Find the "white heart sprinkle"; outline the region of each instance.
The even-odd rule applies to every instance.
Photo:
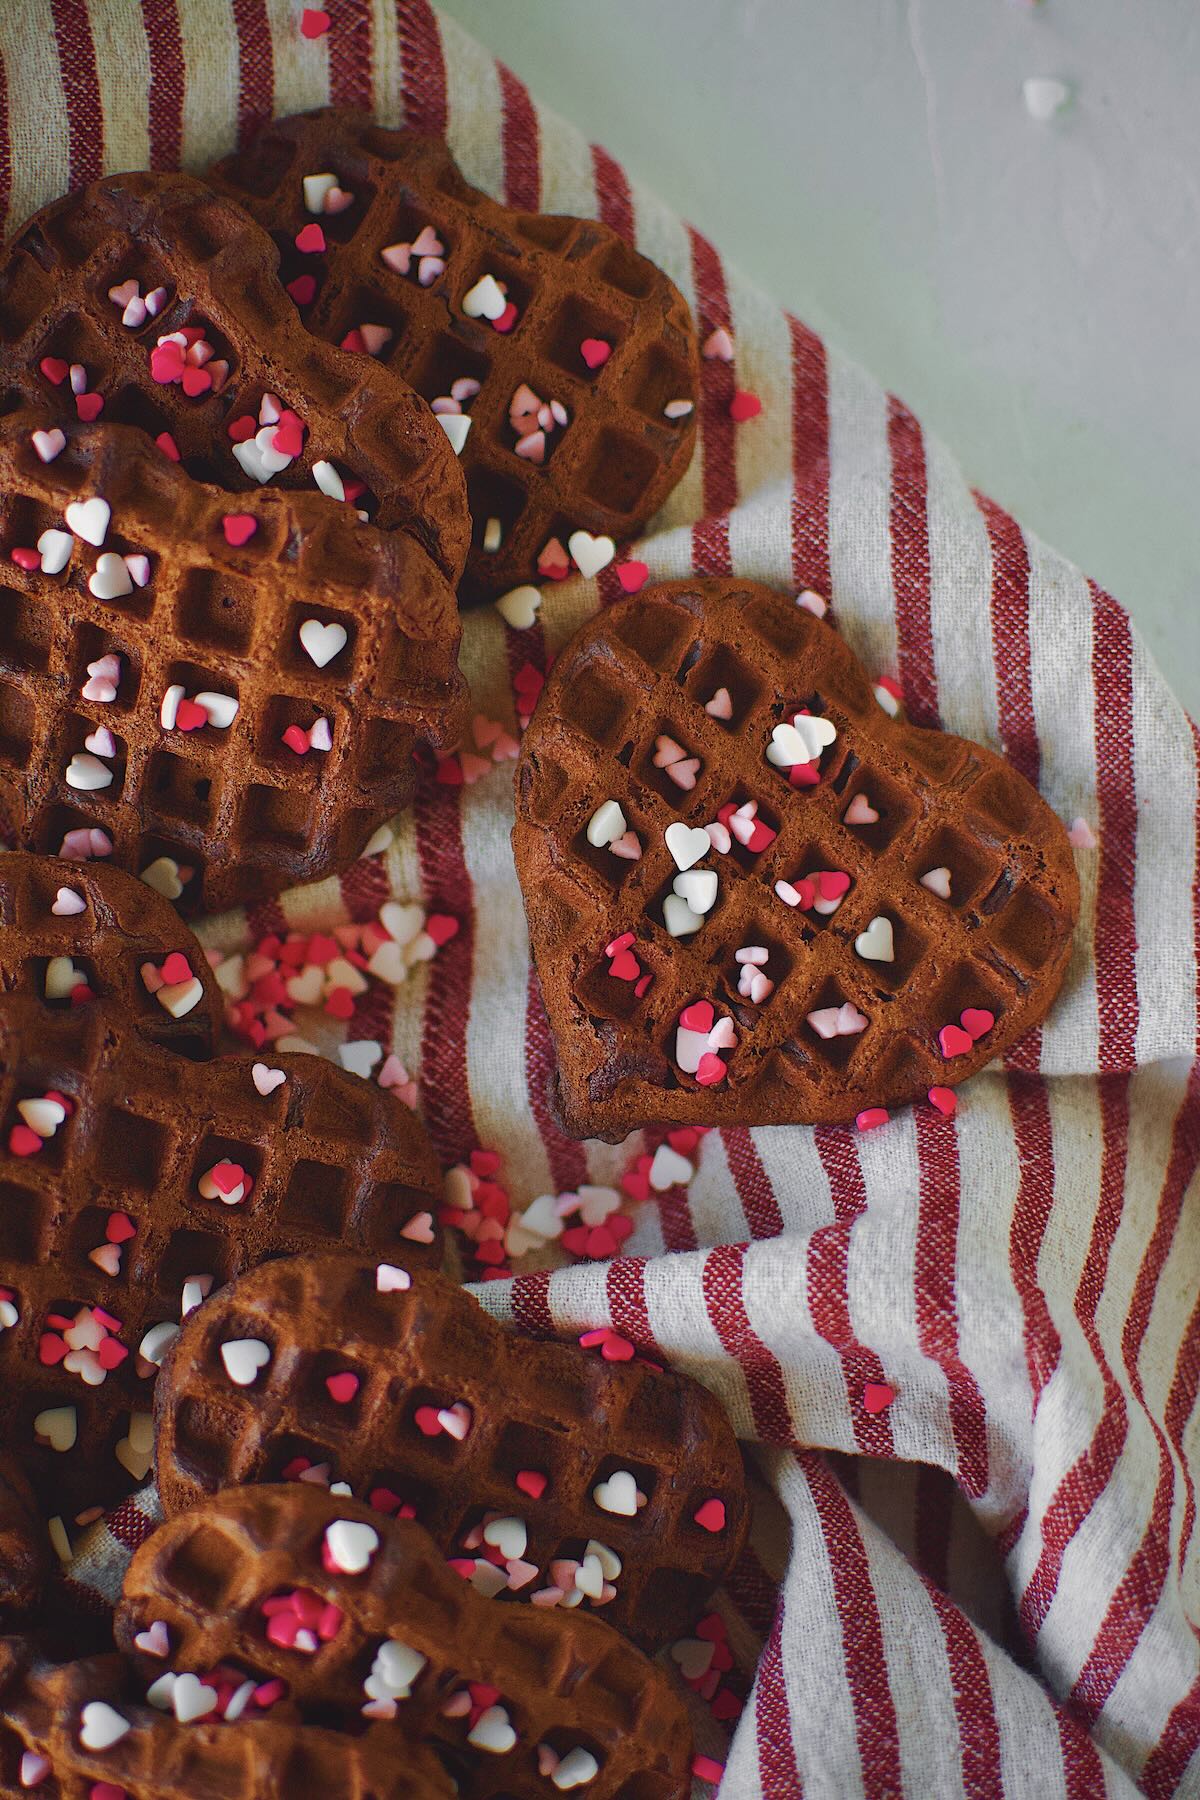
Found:
[[[928,871],[920,877],[921,884],[943,899],[949,901],[951,897],[951,873],[949,868],[942,866]]]
[[[685,1680],[692,1681],[700,1680],[706,1675],[711,1664],[715,1648],[714,1643],[697,1639],[683,1639],[671,1644],[670,1656],[677,1664]]]
[[[35,430],[31,433],[33,446],[38,457],[45,465],[51,462],[62,452],[66,442],[64,433],[60,428],[54,427],[49,430]]]
[[[116,755],[117,746],[112,734],[107,727],[101,726],[84,738],[85,748],[98,756],[110,758]]]
[[[517,1735],[504,1708],[499,1706],[491,1706],[483,1712],[468,1735],[467,1742],[475,1748],[497,1754],[505,1754],[514,1747],[517,1741]]]
[[[56,574],[66,567],[72,552],[75,540],[71,533],[54,528],[47,528],[37,540],[37,547],[42,559],[42,572],[46,574]]]
[[[569,534],[568,545],[570,554],[584,578],[591,578],[598,574],[612,562],[616,552],[615,542],[608,536],[595,536],[581,529]]]
[[[345,627],[338,622],[324,623],[315,619],[307,619],[301,626],[299,632],[300,643],[318,669],[327,666],[345,647],[348,637]]]
[[[68,887],[60,886],[51,910],[54,915],[62,917],[75,916],[84,912],[87,904],[83,896]]]
[[[257,1093],[266,1098],[287,1080],[285,1071],[271,1067],[261,1062],[255,1062],[252,1066],[252,1080]]]
[[[590,1538],[585,1545],[585,1559],[591,1557],[597,1558],[601,1566],[605,1579],[610,1582],[615,1582],[621,1575],[623,1566],[621,1558],[611,1548],[596,1540]]]
[[[105,551],[98,557],[95,569],[88,581],[89,591],[96,597],[103,600],[109,600],[132,593],[134,585],[129,571],[122,557],[112,552]]]
[[[536,1198],[517,1218],[523,1230],[543,1241],[558,1239],[564,1228],[563,1218],[556,1211],[556,1196],[545,1194]]]
[[[87,1702],[82,1709],[79,1736],[80,1744],[88,1750],[102,1751],[112,1746],[124,1738],[131,1728],[130,1722],[104,1701]]]
[[[411,1276],[404,1269],[382,1262],[376,1269],[376,1288],[379,1293],[399,1292],[406,1291],[411,1288]]]
[[[239,712],[239,701],[231,696],[215,692],[203,691],[196,694],[194,702],[204,710],[211,725],[218,729],[228,729]]]
[[[522,585],[507,592],[494,602],[495,608],[513,629],[529,629],[534,623],[543,598],[540,591],[532,585]]]
[[[671,937],[677,939],[692,935],[705,923],[703,914],[695,912],[686,900],[673,892],[666,896],[663,902],[663,921],[666,929]]]
[[[36,1438],[49,1444],[52,1449],[62,1454],[74,1447],[77,1435],[77,1419],[76,1410],[72,1405],[44,1410],[33,1419],[33,1430]]]
[[[346,1071],[368,1080],[376,1066],[383,1060],[383,1046],[376,1040],[357,1040],[341,1044],[338,1049],[339,1062]]]
[[[609,1513],[630,1517],[636,1516],[638,1509],[638,1491],[633,1475],[625,1470],[617,1470],[608,1479],[597,1484],[592,1491],[592,1497],[598,1507]]]
[[[483,1538],[486,1543],[500,1550],[505,1561],[518,1560],[524,1556],[528,1541],[528,1532],[524,1521],[517,1516],[507,1516],[492,1520],[483,1526]]]
[[[379,1697],[410,1698],[412,1683],[426,1665],[427,1657],[400,1640],[386,1639],[380,1643],[373,1662],[370,1679],[377,1683],[380,1691]]]
[[[379,1536],[371,1526],[363,1522],[340,1519],[327,1526],[324,1539],[328,1556],[337,1571],[346,1575],[360,1574],[368,1568],[379,1546]]]
[[[472,425],[472,420],[469,415],[461,413],[452,414],[439,412],[435,414],[456,454],[461,455]]]
[[[178,1019],[187,1015],[203,998],[204,992],[203,985],[198,978],[192,977],[184,981],[159,987],[154,993],[158,1003],[174,1018]]]
[[[622,837],[628,827],[624,812],[616,801],[610,799],[605,801],[598,807],[589,820],[586,833],[588,843],[595,847],[605,847]]]
[[[76,501],[69,504],[65,512],[66,523],[75,536],[98,548],[103,544],[111,518],[111,508],[103,498],[96,496],[83,501]]]
[[[171,1698],[177,1677],[173,1671],[166,1671],[146,1688],[146,1701],[158,1710],[168,1713],[171,1709]]]
[[[566,1791],[589,1784],[599,1772],[599,1765],[594,1755],[582,1746],[576,1746],[561,1759],[551,1776],[552,1785],[561,1791]]]
[[[138,1348],[139,1356],[155,1366],[159,1366],[169,1345],[179,1333],[179,1327],[170,1321],[164,1321],[150,1328],[145,1334]]]
[[[167,856],[163,856],[156,859],[142,871],[140,878],[145,884],[172,901],[177,900],[183,892],[183,884],[180,878],[180,867],[174,859]]]
[[[872,919],[867,929],[855,938],[855,950],[862,959],[891,963],[894,959],[894,938],[892,922],[886,917],[881,915]]]
[[[170,1640],[168,1628],[163,1620],[156,1620],[145,1630],[134,1635],[134,1645],[145,1654],[164,1659],[170,1653]]]
[[[66,783],[79,791],[98,791],[108,787],[114,779],[114,771],[92,754],[76,753],[72,758],[65,772]]]
[[[673,892],[686,900],[694,912],[705,914],[710,911],[717,897],[718,887],[718,878],[715,871],[693,869],[676,875],[673,882]]]
[[[27,1789],[37,1787],[51,1771],[52,1766],[49,1760],[38,1752],[23,1750],[19,1767],[19,1778],[22,1787]]]
[[[680,871],[688,870],[709,852],[711,846],[707,832],[701,829],[689,827],[680,821],[676,821],[666,828],[664,835],[666,845]]]
[[[689,1183],[695,1172],[693,1165],[667,1143],[662,1143],[655,1151],[648,1174],[650,1185],[657,1192],[664,1192],[672,1187]]]
[[[463,297],[461,304],[464,315],[473,318],[483,317],[492,322],[502,316],[508,304],[505,295],[494,277],[490,274],[485,274],[473,285]]]
[[[230,1340],[221,1346],[221,1355],[228,1377],[238,1386],[247,1387],[253,1384],[259,1371],[270,1363],[271,1353],[267,1344],[257,1339]]]
[[[315,483],[322,493],[340,502],[345,500],[345,487],[340,475],[332,463],[324,459],[313,462],[311,473]]]
[[[196,1719],[204,1717],[216,1708],[218,1697],[217,1690],[203,1684],[194,1673],[182,1673],[177,1675],[171,1695],[171,1703],[177,1720],[181,1723],[188,1723]]]
[[[821,1039],[828,1040],[843,1036],[856,1035],[865,1029],[869,1021],[848,1001],[841,1006],[819,1009],[807,1015],[807,1022]]]

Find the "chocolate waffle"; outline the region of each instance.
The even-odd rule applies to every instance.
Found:
[[[24,1472],[13,1457],[3,1453],[0,1457],[0,1624],[10,1627],[17,1622],[32,1620],[36,1614],[50,1566],[50,1547],[45,1526],[38,1514],[34,1497]]]
[[[147,1477],[151,1462],[151,1399],[157,1366],[184,1313],[213,1289],[266,1256],[352,1242],[419,1267],[440,1262],[441,1235],[434,1218],[441,1184],[437,1166],[418,1119],[388,1094],[318,1057],[299,1054],[193,1063],[146,1043],[103,1006],[48,1013],[28,998],[11,997],[0,1008],[0,1438],[28,1470],[43,1510],[72,1524],[85,1509],[110,1505]],[[30,1103],[50,1095],[65,1114],[32,1152],[13,1136]]]
[[[105,177],[43,209],[24,226],[0,260],[0,364],[7,409],[32,404],[58,424],[95,418],[142,427],[198,479],[241,492],[269,479],[276,486],[345,495],[385,532],[401,527],[414,535],[452,583],[461,574],[469,533],[462,473],[444,432],[424,403],[394,373],[316,342],[302,329],[278,280],[275,247],[240,207],[184,174],[127,173]]]
[[[223,1009],[221,995],[201,946],[164,895],[105,861],[80,863],[18,853],[0,856],[0,1004],[10,996],[28,996],[53,1012],[99,1001],[149,1040],[198,1059],[211,1057]]]
[[[297,1726],[254,1714],[252,1702],[241,1720],[228,1723],[185,1722],[140,1700],[132,1668],[120,1656],[103,1655],[57,1665],[30,1658],[27,1647],[8,1640],[0,1649],[7,1652],[8,1680],[0,1698],[0,1794],[14,1797],[32,1792],[67,1800],[229,1800],[423,1800],[450,1800],[454,1790],[432,1750],[410,1744],[394,1726],[373,1728],[355,1737],[313,1725]]]
[[[216,910],[328,874],[353,862],[375,829],[413,796],[418,744],[439,752],[455,744],[466,719],[468,697],[456,663],[460,626],[452,589],[411,536],[379,532],[321,495],[264,490],[237,498],[192,480],[130,427],[64,425],[62,447],[48,464],[38,456],[36,415],[23,412],[0,425],[0,806],[24,847],[73,856],[101,855],[157,884],[186,911]]]
[[[241,203],[274,236],[284,278],[311,333],[381,359],[467,432],[461,453],[474,529],[463,595],[481,599],[567,568],[570,536],[578,530],[622,540],[637,535],[685,472],[693,452],[699,379],[696,333],[686,301],[665,275],[599,222],[508,209],[464,181],[442,140],[378,127],[364,114],[330,108],[271,123],[251,144],[210,170],[208,180]],[[304,249],[318,233],[325,249]]]
[[[242,1277],[185,1325],[164,1369],[156,1400],[156,1467],[162,1504],[169,1515],[226,1485],[294,1478],[342,1481],[382,1511],[411,1510],[455,1565],[486,1589],[540,1605],[599,1606],[608,1622],[650,1647],[680,1636],[730,1568],[741,1546],[748,1513],[741,1456],[716,1398],[690,1379],[636,1362],[618,1364],[571,1346],[522,1340],[498,1326],[467,1293],[433,1273],[402,1274],[358,1257],[315,1257],[270,1263]]]
[[[498,1607],[447,1568],[429,1535],[411,1521],[385,1518],[358,1503],[303,1484],[229,1489],[165,1523],[137,1550],[127,1572],[115,1626],[118,1645],[132,1653],[138,1636],[167,1654],[140,1657],[146,1675],[205,1673],[226,1662],[287,1688],[286,1705],[341,1723],[392,1717],[417,1741],[431,1740],[441,1748],[464,1800],[533,1800],[578,1786],[593,1800],[679,1800],[687,1790],[690,1748],[687,1718],[666,1674],[598,1618]]]
[[[952,1089],[1042,1020],[1065,973],[1080,894],[1067,833],[1035,791],[1004,760],[976,744],[890,718],[877,703],[862,668],[836,633],[788,597],[734,579],[668,582],[598,614],[559,655],[522,744],[513,843],[540,984],[557,1051],[552,1104],[572,1135],[616,1140],[643,1124],[882,1123],[886,1110],[932,1090],[935,1103],[952,1109]]]

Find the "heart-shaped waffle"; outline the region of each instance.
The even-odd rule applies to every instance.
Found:
[[[883,1109],[947,1090],[988,1063],[1043,1018],[1064,976],[1080,896],[1071,850],[1063,826],[1020,774],[986,748],[888,716],[842,638],[791,598],[733,579],[666,583],[598,614],[558,656],[522,745],[513,843],[541,988],[556,1047],[554,1105],[570,1133],[616,1140],[643,1124],[757,1125],[881,1120]]]
[[[65,425],[53,461],[40,460],[34,415],[20,413],[0,427],[0,560],[6,570],[0,617],[0,804],[23,846],[73,857],[100,855],[157,884],[189,912],[249,901],[345,867],[415,790],[417,745],[441,751],[456,743],[466,718],[466,690],[456,664],[460,625],[452,589],[415,540],[405,532],[382,533],[318,495],[265,490],[237,498],[193,480],[129,427]]]
[[[28,998],[12,997],[0,1007],[0,1438],[28,1469],[43,1509],[71,1525],[82,1512],[111,1504],[148,1475],[151,1462],[151,1399],[157,1366],[182,1317],[210,1291],[267,1256],[353,1242],[420,1266],[440,1262],[441,1237],[435,1218],[441,1177],[418,1119],[387,1093],[317,1057],[298,1054],[194,1063],[145,1042],[102,1005],[49,1013]],[[32,1100],[53,1106],[33,1154],[22,1137]]]
[[[627,540],[657,511],[688,466],[694,445],[699,355],[688,304],[667,277],[602,224],[564,216],[534,215],[505,207],[465,182],[441,139],[381,128],[363,113],[327,109],[271,123],[248,147],[219,163],[208,177],[267,226],[281,252],[281,272],[310,331],[401,373],[442,417],[461,449],[474,532],[463,593],[475,599],[568,571],[573,533]]]
[[[441,1277],[347,1256],[276,1261],[249,1272],[187,1322],[165,1366],[156,1401],[156,1467],[163,1508],[170,1514],[225,1485],[284,1479],[342,1481],[381,1511],[410,1510],[459,1568],[482,1587],[542,1606],[600,1606],[609,1623],[654,1647],[681,1635],[732,1565],[742,1542],[748,1509],[741,1458],[727,1419],[713,1395],[688,1378],[638,1362],[609,1362],[580,1348],[521,1339],[498,1326],[467,1293]]]
[[[666,1673],[597,1617],[496,1606],[450,1570],[426,1532],[409,1520],[384,1518],[364,1505],[304,1484],[229,1489],[166,1522],[137,1551],[127,1571],[115,1625],[117,1643],[129,1654],[157,1628],[165,1627],[166,1655],[139,1657],[146,1676],[207,1674],[226,1662],[271,1684],[304,1719],[312,1706],[339,1724],[393,1718],[413,1739],[438,1743],[466,1800],[536,1800],[578,1786],[593,1800],[678,1800],[687,1790],[690,1747],[687,1717]]]
[[[105,177],[46,207],[26,224],[0,260],[0,371],[6,392],[50,414],[55,425],[98,418],[142,427],[197,478],[240,491],[270,480],[277,486],[323,491],[366,510],[381,530],[410,530],[452,582],[461,574],[469,533],[462,473],[444,433],[425,404],[393,372],[315,341],[302,328],[276,276],[277,256],[268,236],[236,205],[187,175],[132,173]]]
[[[196,1058],[211,1057],[223,1009],[220,992],[201,946],[165,896],[106,861],[78,863],[17,853],[0,856],[0,988],[4,997],[28,997],[52,1012],[98,1003],[152,1041]],[[0,1225],[0,1266],[5,1249]]]
[[[50,1548],[45,1526],[38,1514],[34,1497],[26,1476],[14,1457],[0,1454],[0,1622],[8,1626],[35,1618],[49,1569]]]
[[[315,1725],[301,1726],[265,1717],[243,1693],[244,1715],[230,1722],[208,1723],[146,1705],[132,1667],[117,1655],[96,1656],[57,1665],[31,1657],[27,1644],[0,1640],[8,1677],[0,1697],[0,1789],[5,1795],[44,1794],[60,1800],[261,1800],[450,1800],[454,1790],[432,1750],[410,1743],[395,1726],[376,1726],[354,1737]]]

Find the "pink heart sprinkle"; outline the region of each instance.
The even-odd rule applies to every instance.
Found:
[[[432,226],[427,223],[414,240],[411,246],[413,253],[419,257],[426,256],[441,257],[444,253],[445,247]]]
[[[326,241],[324,233],[320,225],[316,223],[305,224],[295,238],[295,247],[302,253],[320,253],[326,249]]]
[[[581,344],[580,348],[582,357],[588,368],[594,370],[603,366],[612,354],[612,345],[603,339],[587,338]]]
[[[896,1392],[889,1384],[883,1383],[869,1382],[864,1385],[863,1394],[863,1405],[866,1412],[873,1415],[883,1412],[893,1403],[896,1397]]]
[[[679,1023],[686,1029],[706,1034],[712,1029],[714,1020],[714,1010],[710,1002],[705,1001],[693,1002],[681,1012]]]
[[[938,1035],[938,1040],[943,1056],[948,1059],[960,1055],[968,1054],[974,1045],[970,1035],[958,1026],[951,1024],[942,1027]]]
[[[347,1404],[353,1400],[357,1393],[360,1385],[359,1377],[351,1371],[344,1371],[331,1376],[326,1379],[325,1385],[332,1399],[339,1404]]]
[[[636,559],[617,565],[616,572],[618,581],[624,593],[633,594],[639,591],[645,584],[649,577],[649,567],[643,562]]]
[[[297,306],[302,307],[310,305],[316,294],[316,278],[311,274],[301,274],[286,284],[286,290]]]
[[[957,1107],[957,1098],[953,1089],[942,1086],[936,1086],[929,1089],[928,1094],[928,1099],[931,1105],[945,1117],[954,1117]]]
[[[878,822],[879,814],[865,794],[860,793],[853,797],[843,817],[845,823],[851,825],[866,825]]]
[[[305,755],[311,747],[308,735],[298,724],[292,724],[287,727],[282,735],[282,742],[299,755]]]
[[[693,1516],[696,1523],[709,1532],[716,1533],[724,1530],[726,1525],[726,1511],[723,1501],[714,1497],[704,1502]]]
[[[422,1434],[431,1437],[440,1435],[442,1428],[438,1409],[428,1405],[415,1408],[414,1421]]]
[[[611,960],[609,974],[618,980],[627,981],[637,981],[643,972],[637,959],[629,950],[622,950]]]
[[[993,1013],[987,1009],[967,1008],[960,1014],[960,1023],[973,1042],[990,1032],[996,1022]]]
[[[253,516],[245,514],[230,514],[223,517],[222,523],[226,541],[233,547],[240,547],[251,539],[257,531],[258,523]]]
[[[121,1212],[113,1212],[106,1221],[105,1235],[108,1242],[118,1245],[135,1237],[137,1228],[127,1215]]]
[[[712,1052],[705,1052],[700,1058],[696,1074],[696,1080],[702,1086],[716,1086],[726,1077],[726,1066],[720,1057]]]
[[[865,1108],[857,1114],[855,1120],[856,1128],[860,1131],[867,1131],[881,1127],[889,1122],[889,1113],[885,1108],[879,1107]]]
[[[426,1211],[415,1214],[402,1228],[399,1235],[408,1241],[429,1244],[434,1243],[434,1233],[432,1215]]]
[[[206,368],[187,365],[182,372],[181,383],[184,393],[191,398],[196,398],[213,388],[213,376]]]
[[[182,952],[177,951],[169,954],[162,964],[159,972],[164,983],[168,985],[172,985],[190,980],[192,976],[191,966],[187,958]]]
[[[540,1500],[546,1490],[548,1483],[548,1477],[540,1471],[522,1470],[516,1473],[514,1480],[516,1487],[535,1501]]]
[[[848,892],[851,884],[851,877],[844,872],[822,871],[817,873],[815,878],[821,899],[826,901],[839,900]]]

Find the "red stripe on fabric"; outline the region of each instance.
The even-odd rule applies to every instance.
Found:
[[[939,1586],[927,1580],[925,1586],[942,1631],[948,1660],[958,1732],[964,1793],[976,1800],[1004,1800],[999,1731],[989,1670],[976,1633],[962,1612],[940,1590]]]
[[[1035,1408],[1060,1359],[1061,1344],[1038,1273],[1041,1250],[1054,1201],[1053,1139],[1048,1090],[1041,1077],[1007,1071],[1008,1098],[1019,1169],[1019,1181],[1009,1233],[1009,1269],[1022,1309],[1026,1360]]]
[[[898,1726],[877,1601],[864,1542],[848,1499],[814,1452],[799,1454],[797,1460],[806,1477],[825,1543],[837,1617],[842,1636],[845,1679],[851,1696],[864,1791],[868,1796],[900,1796],[903,1792]]]
[[[907,712],[915,725],[940,727],[932,633],[926,468],[923,435],[915,416],[899,401],[889,396],[888,434],[892,465],[890,521],[892,575],[895,603],[900,676]]]
[[[136,1550],[155,1530],[159,1521],[149,1516],[139,1503],[136,1496],[131,1496],[108,1514],[104,1521],[105,1528],[118,1544],[130,1551]]]
[[[503,153],[506,200],[509,205],[529,211],[536,211],[540,204],[541,181],[538,119],[527,88],[503,63],[497,62],[502,108],[501,140]]]
[[[186,77],[177,0],[158,0],[156,5],[142,7],[142,18],[149,50],[150,78],[148,97],[148,122],[151,169],[178,170],[181,158],[184,92]]]
[[[274,107],[274,66],[273,47],[267,0],[230,0],[238,42],[239,81],[237,130],[239,147],[243,148],[260,127],[272,118]]]
[[[114,1608],[111,1602],[102,1594],[88,1585],[86,1581],[70,1576],[61,1576],[58,1597],[78,1606],[84,1614],[111,1619]],[[123,1568],[128,1559],[124,1558],[120,1560]]]
[[[372,109],[374,98],[372,72],[374,54],[372,24],[372,10],[369,0],[323,0],[324,8],[330,15],[331,27],[327,36],[330,97],[334,105]]]
[[[558,1192],[572,1192],[587,1180],[587,1158],[583,1144],[563,1134],[552,1117],[550,1102],[550,1085],[558,1062],[536,972],[530,966],[526,1000],[525,1050],[526,1083],[532,1112],[544,1145],[553,1181]]]
[[[757,1240],[778,1236],[785,1227],[773,1189],[748,1129],[740,1127],[723,1129],[721,1135],[727,1160],[752,1237]]]
[[[977,493],[973,495],[987,529],[991,560],[991,615],[1000,739],[1005,756],[1035,786],[1040,774],[1040,750],[1033,707],[1029,599],[1030,563],[1024,535],[1014,519],[989,499]]]
[[[949,1593],[949,1554],[953,1515],[954,1482],[952,1476],[944,1469],[922,1464],[917,1466],[914,1493],[914,1556],[918,1569],[944,1595]]]
[[[615,1259],[608,1265],[605,1279],[607,1299],[613,1328],[622,1336],[634,1343],[637,1348],[653,1355],[659,1349],[651,1323],[645,1295],[645,1274],[647,1258],[628,1256]]]
[[[1074,1304],[1075,1313],[1104,1384],[1096,1434],[1063,1479],[1041,1518],[1042,1551],[1019,1602],[1019,1616],[1027,1637],[1035,1638],[1053,1601],[1066,1548],[1110,1478],[1128,1433],[1125,1396],[1112,1374],[1094,1320],[1106,1280],[1109,1259],[1123,1209],[1129,1122],[1127,1078],[1100,1077],[1097,1084],[1101,1116],[1102,1142],[1099,1202]]]
[[[340,875],[339,882],[343,905],[350,922],[362,924],[377,919],[381,907],[391,898],[388,876],[382,857],[361,858]],[[366,992],[358,996],[354,1003],[352,1037],[378,1040],[386,1055],[390,1047],[397,995],[394,988],[379,980],[372,980]]]
[[[847,1128],[822,1126],[814,1130],[814,1144],[829,1182],[835,1219],[847,1223],[866,1210],[867,1200],[861,1165],[853,1136]]]
[[[783,1374],[773,1354],[753,1330],[746,1312],[743,1289],[743,1269],[747,1245],[726,1245],[709,1250],[702,1271],[702,1288],[709,1317],[726,1353],[735,1359],[743,1371],[757,1435],[766,1441],[790,1446],[794,1437]]]
[[[765,1641],[776,1618],[780,1585],[767,1571],[751,1544],[747,1542],[724,1583],[725,1593],[752,1631]]]
[[[636,230],[632,191],[623,170],[611,155],[599,145],[592,145],[591,150],[598,214],[601,221],[630,243],[634,243]]]
[[[1195,1406],[1200,1375],[1200,1299],[1198,1299],[1183,1336],[1183,1349],[1179,1359],[1164,1415],[1165,1432],[1188,1472],[1187,1493],[1177,1555],[1180,1570],[1189,1551],[1196,1518],[1196,1496],[1189,1465],[1183,1455],[1182,1438]]]
[[[445,1166],[463,1161],[478,1144],[467,1078],[466,1040],[474,949],[474,896],[463,845],[459,791],[427,780],[419,785],[414,802],[417,847],[428,910],[443,911],[459,919],[460,929],[430,963],[423,1026],[419,1075],[423,1117],[433,1145]]]
[[[256,942],[264,936],[275,935],[286,937],[291,929],[284,913],[279,898],[268,898],[247,909],[247,928],[252,940]]]
[[[1106,1073],[1133,1066],[1138,1014],[1135,959],[1136,931],[1133,899],[1137,801],[1133,766],[1132,631],[1129,619],[1108,596],[1092,585],[1094,634],[1092,677],[1095,690],[1095,740],[1099,813],[1099,888],[1101,899],[1096,911],[1094,945],[1100,1038],[1099,1070]]]
[[[817,1229],[810,1237],[807,1264],[808,1305],[815,1329],[839,1353],[856,1443],[860,1452],[881,1457],[895,1456],[894,1438],[886,1413],[868,1414],[863,1407],[863,1390],[867,1383],[886,1383],[886,1372],[878,1354],[859,1343],[850,1317],[848,1260],[852,1222],[866,1210],[867,1199],[857,1147],[848,1129],[837,1127],[818,1127],[814,1133],[815,1146],[830,1184],[836,1224]]]
[[[544,1339],[553,1337],[555,1333],[549,1302],[551,1271],[543,1270],[520,1276],[514,1280],[511,1292],[513,1316],[520,1328],[529,1335]]]
[[[704,517],[693,527],[693,554],[696,571],[718,577],[731,574],[727,515],[737,502],[735,425],[728,412],[736,387],[733,366],[712,358],[701,362],[700,431]],[[732,327],[724,270],[714,246],[691,227],[689,233],[699,330],[703,340],[716,326]]]
[[[782,1651],[782,1638],[785,1616],[785,1597],[780,1592],[773,1625],[759,1661],[754,1691],[755,1729],[760,1778],[764,1794],[775,1800],[802,1800],[803,1790],[798,1771]]]
[[[674,1185],[661,1192],[651,1189],[651,1202],[658,1210],[665,1247],[672,1251],[690,1251],[699,1248],[691,1212],[687,1186]],[[665,1127],[650,1127],[643,1132],[643,1150],[652,1155],[667,1140],[668,1132]]]
[[[1200,1746],[1200,1679],[1172,1710],[1158,1743],[1144,1765],[1139,1780],[1139,1790],[1151,1800],[1170,1800],[1179,1787]]]
[[[446,71],[440,32],[435,12],[426,0],[396,0],[395,11],[401,56],[405,126],[412,130],[444,136],[448,120]]]
[[[829,471],[829,429],[827,359],[823,341],[793,316],[787,315],[791,353],[792,408],[792,473],[791,524],[793,581],[797,589],[812,588],[827,597],[831,586],[828,527]]]
[[[0,232],[6,237],[13,226],[8,216],[11,204],[12,182],[12,160],[9,101],[7,75],[3,59],[0,57]]]
[[[104,123],[93,34],[86,0],[50,0],[67,116],[69,151],[69,187],[75,189],[97,178],[103,170]]]
[[[968,1497],[977,1498],[987,1491],[989,1463],[983,1399],[976,1382],[959,1353],[956,1275],[960,1203],[960,1178],[957,1135],[953,1121],[924,1106],[915,1110],[919,1172],[919,1202],[915,1257],[915,1288],[918,1341],[922,1350],[939,1364],[947,1381],[950,1417],[956,1452],[956,1478]]]

